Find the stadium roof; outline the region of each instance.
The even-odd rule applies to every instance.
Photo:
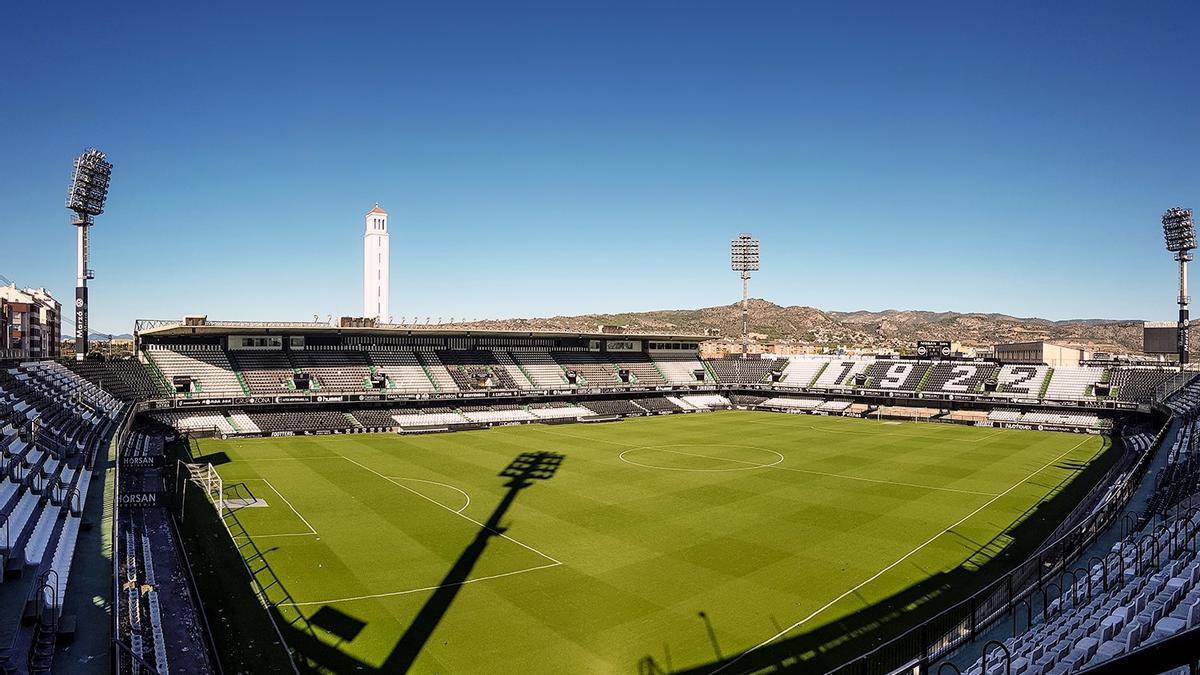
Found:
[[[243,335],[281,334],[294,335],[339,335],[469,336],[571,338],[600,339],[631,339],[677,341],[703,341],[713,339],[717,336],[660,332],[587,332],[563,330],[517,330],[454,328],[449,326],[386,325],[380,326],[337,326],[322,322],[267,322],[245,321],[215,321],[204,319],[202,323],[189,326],[186,320],[140,320],[136,322],[135,333],[144,337]]]

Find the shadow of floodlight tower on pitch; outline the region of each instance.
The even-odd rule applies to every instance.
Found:
[[[503,536],[508,529],[500,523],[520,492],[540,481],[552,479],[566,457],[558,453],[540,451],[521,453],[497,475],[510,479],[504,486],[508,489],[487,520],[483,523],[471,542],[464,550],[428,600],[422,607],[381,668],[381,672],[407,672],[411,667],[465,583],[490,542],[493,538]]]

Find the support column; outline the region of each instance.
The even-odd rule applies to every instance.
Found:
[[[742,274],[743,288],[742,311],[742,359],[748,359],[748,285],[749,274],[743,270]]]
[[[1187,262],[1191,259],[1190,251],[1181,251],[1176,255],[1180,265],[1179,278],[1180,287],[1178,300],[1179,304],[1178,335],[1177,340],[1179,364],[1181,372],[1189,362],[1190,342],[1189,330],[1190,326],[1189,311],[1189,300],[1187,286]]]
[[[82,361],[86,358],[88,351],[88,296],[87,281],[89,277],[88,265],[89,251],[89,230],[91,223],[91,217],[85,214],[80,214],[76,216],[77,238],[77,282],[75,292],[75,313],[74,311],[76,361]]]

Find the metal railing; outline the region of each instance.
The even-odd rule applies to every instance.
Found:
[[[226,542],[241,563],[254,594],[266,613],[279,644],[286,652],[293,672],[299,675],[303,657],[285,640],[276,615],[293,627],[300,623],[305,631],[312,633],[312,628],[307,619],[295,606],[292,598],[266,561],[265,555],[257,546],[226,501],[224,481],[211,464],[199,465],[176,459],[176,473],[171,490],[180,505],[179,512],[169,516],[179,529],[183,526],[189,486],[200,492],[200,504],[211,508],[211,516],[216,518],[227,538]],[[248,546],[253,549],[253,558],[261,563],[259,571],[252,570],[248,559],[243,553],[243,548]],[[189,576],[194,578],[194,571],[186,554],[186,547],[181,543],[181,549],[184,553]],[[267,588],[273,588],[284,597],[272,601]],[[184,436],[188,454],[191,455],[191,434]],[[260,578],[264,573],[270,577],[265,585]],[[215,644],[215,638],[209,633],[209,644]],[[239,536],[247,541],[242,544],[237,543]],[[213,653],[215,660],[219,661],[220,654]],[[284,616],[290,612],[290,620]]]
[[[111,554],[112,564],[112,593],[109,606],[113,607],[111,632],[113,648],[112,671],[116,675],[124,672],[122,657],[127,656],[140,660],[140,655],[136,655],[121,641],[120,620],[120,612],[116,609],[120,604],[120,590],[121,586],[119,544],[120,523],[123,517],[120,505],[121,497],[121,474],[120,461],[122,452],[132,428],[132,423],[138,411],[135,405],[129,409],[117,433],[113,435],[109,445],[108,460],[113,462],[113,470],[111,476],[113,483],[112,496],[112,510],[110,539],[112,548]]]
[[[1168,379],[1156,387],[1154,396],[1154,400],[1164,402],[1169,398],[1175,394],[1197,376],[1197,371],[1185,371],[1175,373]]]

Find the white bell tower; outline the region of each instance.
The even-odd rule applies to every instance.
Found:
[[[387,224],[388,213],[377,204],[365,216],[363,298],[363,317],[374,318],[381,324],[388,323],[390,318],[389,301],[389,236]]]

